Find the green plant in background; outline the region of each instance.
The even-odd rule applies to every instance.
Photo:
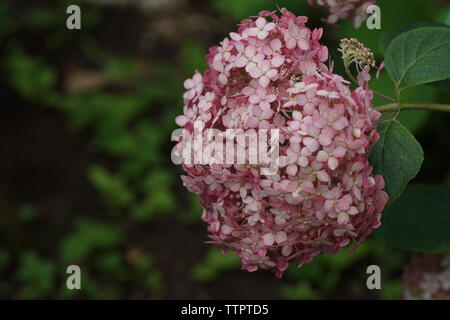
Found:
[[[174,178],[168,171],[158,171],[149,176],[144,180],[142,182],[140,188],[145,195],[141,204],[132,211],[132,217],[138,221],[144,222],[153,220],[165,214],[173,212],[176,207],[176,200],[171,190],[171,188]]]
[[[4,68],[8,71],[11,76],[10,80],[12,85],[24,99],[31,101],[35,101],[39,103],[45,103],[53,98],[54,93],[53,91],[56,85],[57,75],[53,67],[46,64],[42,59],[25,54],[23,50],[20,46],[14,46],[11,50],[9,55],[3,60]]]
[[[10,84],[22,98],[29,102],[57,109],[67,114],[73,126],[92,129],[93,145],[97,151],[117,159],[117,168],[113,171],[99,164],[92,165],[85,173],[103,200],[107,211],[114,217],[125,215],[139,223],[154,221],[174,211],[176,203],[173,190],[174,175],[165,165],[164,149],[173,126],[173,110],[163,107],[170,103],[175,104],[179,90],[176,80],[168,77],[172,68],[163,62],[150,66],[136,59],[122,58],[110,55],[99,48],[88,33],[78,35],[57,31],[62,18],[60,12],[65,2],[53,8],[37,6],[22,16],[19,23],[50,32],[45,50],[56,52],[70,43],[75,44],[88,55],[85,57],[101,69],[96,74],[100,87],[72,87],[71,82],[81,80],[62,79],[56,67],[39,56],[28,54],[20,40],[14,39],[7,44],[2,63],[3,68],[8,72]],[[120,230],[109,222],[102,223],[79,217],[74,223],[74,231],[65,236],[60,245],[59,256],[60,262],[49,261],[42,269],[62,270],[66,264],[79,263],[88,268],[83,274],[86,295],[92,297],[105,296],[105,289],[115,297],[120,295],[117,288],[106,289],[96,284],[91,274],[95,269],[100,270],[121,281],[139,281],[128,272],[132,267],[126,265],[120,247],[124,240]],[[158,296],[163,289],[162,275],[147,255],[136,266],[138,274],[145,278],[143,286]],[[49,285],[37,284],[26,290],[27,296],[45,296],[53,290],[54,284],[48,275],[43,281]],[[82,19],[86,27],[97,25],[101,20],[98,10],[90,10]],[[19,262],[22,271],[20,278],[25,282],[35,281],[28,270],[30,257]],[[20,214],[22,221],[31,221],[37,217],[32,205],[21,207]],[[6,30],[9,8],[2,5],[0,12]],[[66,81],[68,92],[62,92],[57,86],[62,80]],[[61,292],[63,296],[70,297],[76,294],[62,287]],[[82,90],[82,92],[71,92],[71,90]],[[94,254],[96,258],[90,264]]]
[[[106,90],[80,94],[62,94],[56,90],[57,74],[53,67],[36,57],[27,54],[18,46],[14,46],[5,60],[5,67],[11,76],[11,83],[25,99],[60,109],[68,114],[75,126],[89,127],[94,129],[93,142],[98,149],[121,160],[116,174],[112,174],[100,166],[94,166],[89,170],[88,175],[92,183],[103,197],[108,206],[131,212],[131,216],[139,221],[150,221],[154,215],[173,211],[174,202],[171,191],[172,174],[164,165],[167,159],[163,155],[167,137],[171,134],[173,111],[167,109],[167,115],[154,110],[168,103],[176,103],[173,98],[180,89],[172,79],[167,77],[171,72],[168,66],[161,64],[144,76],[146,66],[136,61],[114,57],[106,58],[102,63],[104,77],[108,85],[121,85],[125,81],[127,86],[134,82],[134,90],[124,93],[111,93]],[[145,181],[158,180],[161,175],[166,177],[160,185],[150,184]],[[136,179],[143,179],[143,183],[136,183]],[[129,187],[136,184],[137,188]]]
[[[162,272],[158,270],[153,259],[150,254],[143,253],[133,262],[136,273],[136,277],[144,286],[150,290],[150,292],[154,292],[154,298],[161,298],[165,294],[164,281],[163,277]]]
[[[130,191],[125,181],[119,177],[114,175],[110,173],[105,169],[101,167],[97,166],[92,166],[88,172],[88,176],[91,182],[96,188],[103,197],[108,205],[114,208],[124,208],[128,206],[132,203],[134,199],[134,195]]]
[[[121,247],[124,242],[123,235],[120,229],[109,224],[104,224],[84,219],[80,219],[75,222],[76,229],[66,237],[60,247],[60,265],[75,264],[81,264],[83,272],[83,284],[86,284],[86,295],[94,299],[117,298],[123,296],[119,288],[123,285],[131,285],[140,286],[147,290],[150,298],[161,298],[165,292],[162,273],[158,270],[150,254],[135,248],[125,249]],[[92,278],[91,274],[99,272],[110,281],[100,284]],[[62,287],[61,294],[67,298],[77,293]]]
[[[350,266],[367,255],[367,248],[363,245],[354,254],[350,255],[348,249],[333,256],[327,255],[319,256],[316,262],[306,264],[298,270],[294,265],[289,268],[287,272],[287,277],[297,280],[295,284],[291,285],[287,285],[282,288],[282,294],[286,297],[292,299],[312,299],[325,298],[338,284],[342,277],[342,273]]]
[[[0,278],[3,278],[4,275],[8,266],[9,266],[11,259],[10,254],[7,250],[3,249],[0,248]],[[7,289],[7,285],[5,282],[0,280],[0,295],[4,295],[7,293],[8,287]]]
[[[203,262],[195,267],[192,271],[192,275],[194,279],[202,282],[207,281],[211,281],[217,278],[221,273],[232,270],[236,270],[240,265],[240,261],[235,255],[231,254],[225,255],[217,248],[210,248],[207,256]]]
[[[367,277],[366,268],[368,265],[375,264],[379,265],[383,272],[384,277],[389,278],[398,270],[398,266],[405,262],[405,256],[394,250],[390,249],[380,237],[376,236],[369,241],[364,242],[352,253],[353,248],[344,250],[335,255],[323,255],[319,257],[311,263],[306,264],[299,269],[292,265],[287,271],[287,278],[295,283],[283,286],[281,292],[284,297],[291,299],[321,299],[328,298],[331,293],[345,285],[347,290],[353,286],[355,291],[359,293],[368,293],[365,282],[361,281],[356,284],[352,283],[351,279],[355,272],[359,273],[361,280]],[[384,298],[391,299],[400,299],[399,280],[390,280],[388,281],[383,281],[383,288],[382,293]],[[346,272],[351,269],[351,276],[346,276]],[[363,266],[356,269],[355,266]]]

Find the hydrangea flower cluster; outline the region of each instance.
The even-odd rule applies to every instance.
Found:
[[[376,67],[376,63],[373,52],[368,48],[367,48],[355,38],[351,38],[349,39],[345,38],[340,40],[340,48],[338,49],[342,54],[342,60],[349,65],[354,62],[358,70],[362,70],[365,66]]]
[[[262,175],[258,165],[216,164],[210,165],[182,164],[187,175],[181,177],[188,190],[199,195],[204,211],[202,218],[207,223],[211,242],[226,250],[234,250],[242,260],[244,270],[272,269],[279,278],[289,264],[295,261],[298,267],[312,260],[314,256],[324,253],[335,253],[353,241],[359,243],[380,225],[381,214],[388,200],[382,176],[374,176],[367,158],[370,148],[379,138],[374,122],[381,116],[371,107],[372,91],[361,87],[351,91],[346,80],[332,72],[332,68],[324,64],[328,59],[328,49],[319,42],[323,30],[306,28],[307,17],[297,16],[283,8],[280,16],[274,12],[264,11],[255,19],[242,20],[237,31],[233,32],[217,46],[211,48],[207,57],[208,68],[203,75],[196,72],[193,78],[185,81],[184,114],[176,117],[176,123],[190,133],[199,121],[203,128],[228,129],[279,129],[280,134],[279,160],[280,164],[277,174]]]
[[[374,5],[376,2],[376,0],[307,0],[311,4],[315,3],[319,5],[325,7],[329,9],[330,14],[326,20],[328,23],[332,24],[336,23],[339,19],[353,19],[355,28],[359,28],[367,16],[367,9],[370,5]]]
[[[410,264],[405,267],[405,271],[403,277],[404,287],[404,298],[410,300],[450,300],[450,253],[445,254],[430,255],[420,254],[414,254],[410,263]]]

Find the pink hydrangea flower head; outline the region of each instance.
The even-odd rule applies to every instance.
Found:
[[[450,253],[445,254],[436,254],[434,255],[418,254],[413,255],[410,263],[405,268],[403,276],[404,290],[403,294],[405,299],[410,300],[450,300]]]
[[[372,92],[366,86],[350,91],[349,83],[324,64],[328,59],[328,49],[320,43],[322,29],[310,29],[305,25],[307,18],[297,16],[283,8],[280,15],[267,11],[261,12],[256,21],[248,19],[242,21],[239,28],[217,46],[211,48],[207,57],[208,68],[203,75],[196,73],[193,78],[185,82],[184,111],[175,121],[186,130],[177,140],[179,146],[195,128],[214,129],[224,133],[227,129],[276,129],[280,131],[279,167],[275,175],[262,174],[260,164],[197,164],[183,163],[186,174],[182,178],[185,187],[191,192],[198,194],[204,210],[202,218],[208,225],[210,242],[226,250],[233,250],[241,259],[244,270],[272,269],[279,278],[292,261],[298,266],[311,261],[317,254],[337,252],[351,242],[359,243],[380,225],[381,214],[388,200],[382,177],[373,175],[368,159],[370,148],[379,138],[375,123],[381,115],[371,107]]]
[[[353,20],[355,28],[359,28],[367,16],[367,8],[371,5],[376,4],[376,0],[307,0],[311,4],[316,4],[323,7],[327,8],[329,10],[330,14],[326,20],[328,23],[332,24],[336,23],[339,19],[349,19]]]

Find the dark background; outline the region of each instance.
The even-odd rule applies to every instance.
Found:
[[[182,112],[182,82],[196,71],[205,69],[204,56],[210,46],[218,44],[241,20],[264,9],[273,10],[284,6],[298,15],[310,16],[308,27],[325,27],[324,39],[336,63],[336,72],[343,73],[336,49],[341,37],[355,37],[374,50],[379,63],[382,59],[379,43],[380,35],[411,22],[449,22],[449,2],[444,0],[378,0],[382,10],[382,30],[354,29],[350,21],[343,21],[337,26],[326,25],[321,20],[328,12],[308,5],[306,0],[137,0],[41,1],[31,0],[9,1],[1,0],[0,7],[0,298],[15,299],[43,298],[132,299],[176,298],[287,299],[396,299],[401,297],[401,271],[410,254],[388,246],[375,234],[350,255],[347,249],[335,256],[323,255],[298,270],[293,265],[280,281],[269,272],[260,271],[251,273],[239,270],[239,260],[232,254],[224,256],[216,249],[206,245],[206,226],[200,220],[201,210],[195,197],[184,190],[179,177],[182,171],[170,162],[170,134],[175,128],[174,117]],[[425,112],[404,112],[399,118],[415,134],[426,150],[423,169],[414,182],[450,184],[450,116]],[[449,102],[448,92],[427,86],[405,91],[404,101]],[[366,286],[366,267],[372,264],[380,265],[383,274],[382,291],[369,291]],[[80,265],[82,272],[82,290],[66,290],[66,267],[72,264]],[[71,4],[79,4],[82,15],[82,30],[66,29],[66,7]],[[392,96],[391,84],[385,72],[380,80],[371,82],[376,90]]]

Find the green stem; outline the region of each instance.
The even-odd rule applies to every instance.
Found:
[[[430,103],[419,103],[409,102],[407,103],[402,103],[399,105],[395,103],[388,104],[377,107],[375,109],[380,112],[392,111],[401,110],[430,110],[437,111],[450,112],[450,105],[446,104]]]
[[[394,103],[396,102],[395,99],[392,98],[384,95],[375,91],[372,90],[374,94],[375,95],[386,100],[390,101]]]
[[[358,85],[358,81],[357,80],[352,74],[349,69],[349,64],[344,61],[344,65],[345,71],[348,76],[350,79],[354,84]]]

